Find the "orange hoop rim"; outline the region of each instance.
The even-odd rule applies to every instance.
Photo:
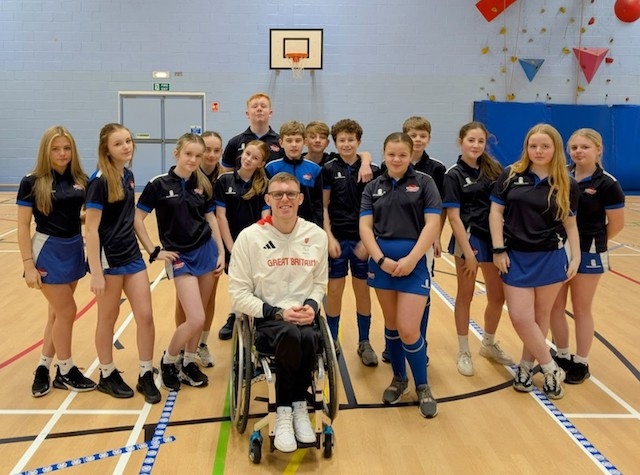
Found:
[[[295,63],[299,63],[302,59],[306,59],[309,55],[307,53],[295,52],[291,52],[289,53],[285,53],[285,57],[292,61],[295,65]]]

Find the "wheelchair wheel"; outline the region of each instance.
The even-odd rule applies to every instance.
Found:
[[[325,428],[324,434],[323,451],[324,458],[331,458],[333,450],[333,440],[334,434],[331,428]]]
[[[262,437],[252,437],[250,441],[249,454],[250,461],[254,464],[259,464],[261,461],[262,441]]]
[[[247,321],[243,318],[237,318],[234,327],[232,345],[232,366],[230,374],[230,401],[231,421],[240,434],[244,433],[247,425],[250,400],[252,368],[251,357],[251,332]]]
[[[320,315],[319,323],[323,348],[323,357],[327,381],[324,397],[324,410],[327,415],[332,421],[336,418],[338,410],[338,376],[337,378],[338,364],[333,339],[325,317]]]

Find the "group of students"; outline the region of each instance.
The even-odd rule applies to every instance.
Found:
[[[32,388],[35,398],[51,390],[50,367],[55,355],[58,361],[53,387],[78,391],[97,389],[120,399],[135,395],[122,378],[113,361],[112,342],[122,291],[128,296],[136,322],[140,372],[136,388],[150,404],[162,399],[153,379],[154,328],[149,281],[138,241],[153,260],[162,260],[176,288],[175,331],[160,361],[162,385],[176,391],[183,384],[204,388],[209,380],[199,367],[214,366],[207,342],[212,322],[218,278],[225,269],[239,269],[239,258],[231,259],[238,236],[255,222],[269,223],[274,204],[285,218],[292,207],[299,217],[325,230],[328,278],[323,308],[334,340],[338,343],[343,291],[350,268],[355,299],[359,357],[365,366],[378,366],[378,358],[370,343],[371,303],[369,288],[374,288],[385,318],[383,361],[391,363],[393,378],[381,397],[386,404],[396,404],[408,390],[407,361],[413,376],[421,415],[430,419],[437,414],[437,403],[428,384],[427,329],[433,261],[442,251],[440,236],[447,217],[453,234],[447,250],[455,257],[457,289],[454,314],[459,346],[456,368],[465,377],[475,374],[467,335],[478,267],[483,271],[487,301],[480,355],[506,366],[514,363],[495,339],[504,301],[524,348],[514,381],[516,391],[532,391],[535,362],[539,363],[544,376],[543,390],[550,399],[563,397],[562,381],[578,385],[589,376],[587,359],[594,331],[591,305],[599,277],[608,269],[607,242],[624,227],[624,195],[618,182],[602,168],[602,138],[592,129],[578,129],[567,142],[572,164],[567,168],[561,135],[549,124],[538,124],[526,134],[521,157],[505,169],[487,152],[489,132],[481,122],[470,122],[459,129],[459,161],[449,169],[426,153],[432,126],[423,117],[411,117],[384,141],[382,167],[371,164],[371,153],[358,151],[363,131],[357,122],[347,118],[334,124],[285,122],[277,134],[268,123],[272,114],[270,97],[260,92],[247,100],[248,128],[223,146],[218,133],[184,134],[175,145],[175,167],[148,182],[135,205],[135,181],[129,166],[136,148],[129,129],[119,124],[108,124],[100,131],[97,170],[90,178],[82,170],[73,136],[61,126],[50,127],[42,136],[35,169],[21,181],[18,197],[18,238],[27,286],[41,289],[50,306],[43,347]],[[71,358],[71,333],[76,310],[73,292],[88,266],[98,306],[96,343],[101,375],[97,385],[78,370]],[[309,439],[308,415],[276,432],[276,447],[290,451],[298,436]],[[568,327],[564,312],[569,287],[573,304],[577,344],[575,356],[570,353]],[[242,299],[231,299],[243,308],[233,308],[218,337],[230,339],[236,312],[247,308]],[[310,319],[319,311],[315,304],[308,310],[283,311],[279,320]],[[145,228],[144,219],[155,210],[161,246],[154,243]],[[270,304],[257,312],[267,320],[278,320],[278,310]],[[295,408],[296,400],[281,387],[282,407]],[[545,340],[550,326],[558,351],[553,357]],[[80,229],[85,220],[86,263]],[[281,420],[291,421],[291,410],[278,412]],[[326,153],[330,135],[337,152]],[[272,193],[268,177],[279,177]],[[34,236],[29,229],[33,218],[37,226]]]

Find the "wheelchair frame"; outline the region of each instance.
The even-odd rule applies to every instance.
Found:
[[[272,356],[259,353],[254,346],[254,328],[252,319],[245,315],[238,315],[235,321],[232,340],[232,365],[230,373],[230,400],[231,422],[241,435],[245,432],[250,415],[249,410],[251,399],[251,387],[253,383],[263,380],[267,380],[269,397],[268,406],[268,414],[254,424],[249,444],[249,458],[255,465],[261,462],[263,439],[260,430],[265,427],[269,428],[270,452],[274,452],[275,420],[276,411],[274,362]],[[314,427],[316,434],[316,442],[311,444],[298,443],[298,448],[310,447],[323,448],[324,458],[330,458],[333,452],[334,436],[332,422],[337,417],[338,407],[338,366],[334,342],[324,316],[320,315],[316,319],[316,323],[319,327],[321,350],[317,355],[317,362],[312,379],[311,391],[313,415],[315,413]]]

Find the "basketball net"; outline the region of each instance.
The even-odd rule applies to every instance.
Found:
[[[304,62],[307,57],[307,53],[286,53],[286,56],[289,61],[290,66],[292,71],[292,75],[294,79],[301,79],[304,68]]]

